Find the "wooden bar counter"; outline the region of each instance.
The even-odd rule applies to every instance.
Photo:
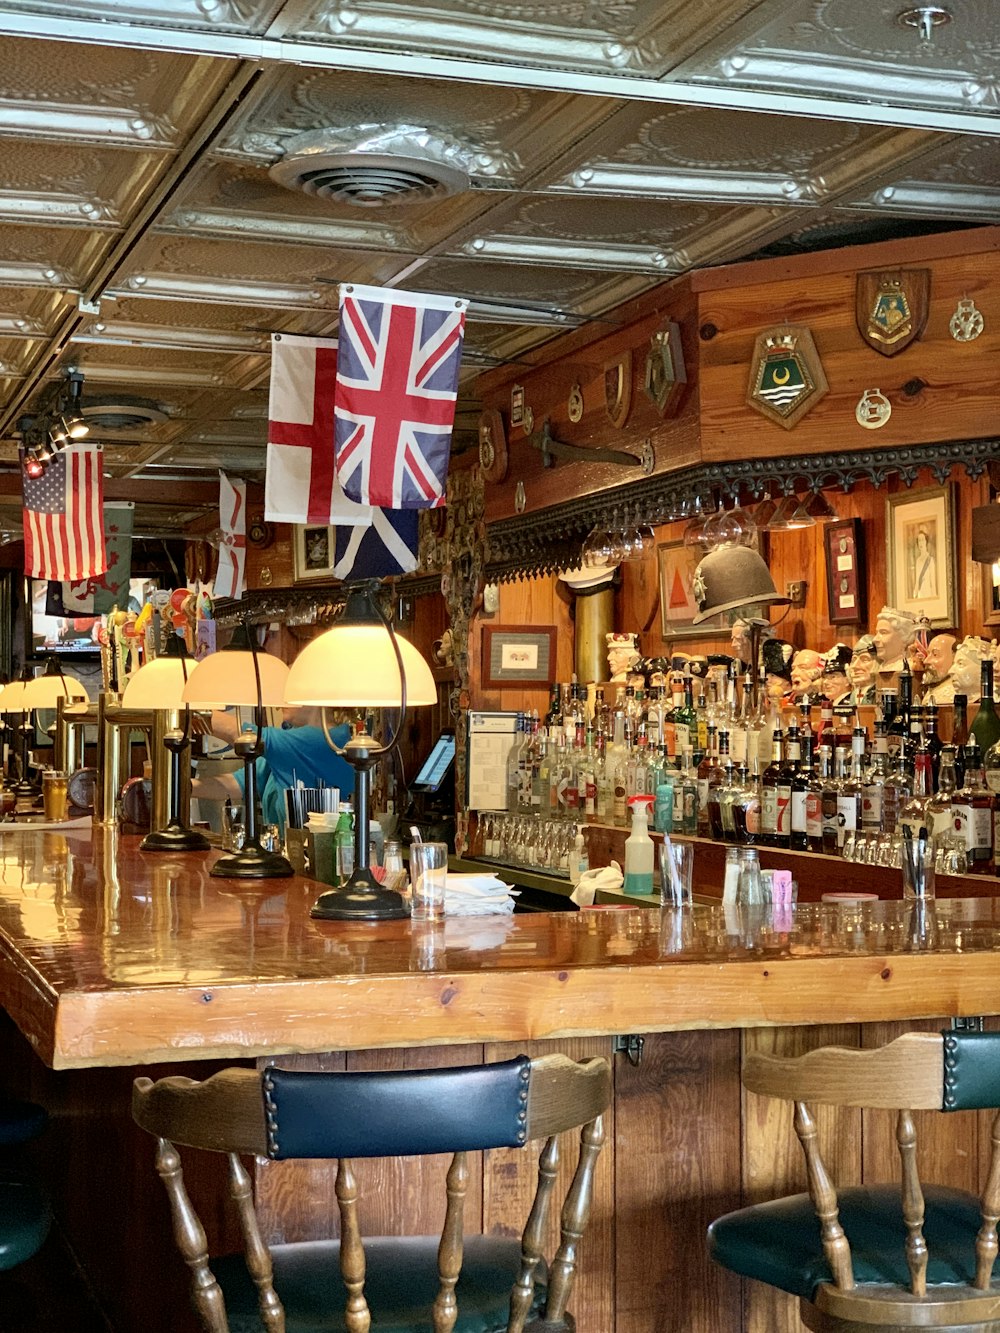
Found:
[[[249,886],[208,876],[213,853],[173,858],[145,856],[135,840],[85,828],[65,835],[29,829],[0,832],[0,999],[10,1018],[1,1031],[5,1076],[50,1106],[55,1122],[46,1152],[61,1222],[119,1333],[186,1329],[183,1267],[170,1248],[165,1205],[152,1169],[152,1143],[129,1126],[127,1094],[138,1069],[205,1076],[220,1061],[269,1057],[309,1067],[369,1069],[476,1062],[549,1049],[611,1056],[615,1037],[645,1034],[641,1060],[615,1055],[615,1094],[576,1302],[580,1333],[643,1333],[797,1329],[789,1304],[713,1268],[703,1256],[703,1227],[718,1212],[786,1187],[802,1178],[785,1109],[742,1093],[738,1070],[747,1049],[797,1051],[821,1044],[878,1045],[906,1026],[940,1027],[955,1016],[1000,1015],[1000,902],[990,898],[941,900],[921,917],[903,902],[881,902],[858,907],[801,905],[789,919],[759,923],[712,904],[684,913],[646,909],[552,913],[364,926],[314,922],[307,912],[322,886],[301,877]],[[258,1163],[256,1185],[269,1236],[291,1240],[331,1234],[332,1187],[325,1166]],[[369,1166],[368,1230],[423,1231],[436,1222],[440,1184],[426,1162]],[[890,1122],[848,1110],[821,1116],[821,1131],[842,1183],[895,1175]],[[526,1154],[483,1153],[470,1197],[484,1231],[520,1225],[529,1183]],[[968,1115],[931,1132],[923,1148],[957,1184],[969,1184],[989,1127]],[[217,1164],[208,1156],[191,1181],[194,1194],[216,1183]],[[213,1218],[212,1251],[232,1242],[231,1222]]]

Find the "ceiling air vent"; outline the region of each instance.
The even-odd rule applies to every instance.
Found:
[[[101,433],[136,432],[168,420],[168,414],[158,402],[144,398],[125,395],[114,395],[102,397],[87,397],[82,402],[80,412],[90,426],[92,431]]]
[[[326,129],[295,136],[287,142],[283,157],[271,168],[271,176],[283,185],[337,203],[367,208],[416,203],[449,196],[469,188],[476,151],[439,132],[413,126],[369,125],[343,130]]]

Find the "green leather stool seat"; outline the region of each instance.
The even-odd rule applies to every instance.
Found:
[[[51,1219],[48,1205],[42,1193],[27,1179],[9,1171],[0,1172],[0,1271],[8,1270],[32,1257],[41,1247],[47,1237]]]
[[[372,1316],[372,1333],[433,1333],[431,1310],[438,1290],[437,1255],[439,1237],[365,1238],[366,1271],[365,1294]],[[339,1269],[339,1243],[333,1240],[273,1246],[274,1287],[286,1310],[286,1333],[334,1333],[345,1328],[343,1320],[346,1295]],[[459,1311],[454,1333],[506,1333],[511,1288],[520,1268],[521,1239],[474,1236],[465,1238],[462,1269],[456,1292]],[[263,1333],[255,1289],[241,1254],[211,1260],[211,1267],[225,1295],[231,1333]],[[536,1286],[536,1308],[540,1303],[545,1288]],[[540,1265],[540,1280],[544,1280],[544,1265]]]
[[[39,1137],[47,1126],[48,1118],[46,1111],[39,1105],[25,1101],[0,1097],[0,1149],[20,1145]]]
[[[721,1217],[709,1226],[708,1241],[711,1256],[726,1268],[811,1301],[819,1284],[832,1282],[832,1275],[822,1251],[819,1224],[809,1194],[801,1194],[748,1207]],[[856,1283],[895,1283],[905,1288],[910,1284],[904,1249],[906,1230],[902,1215],[899,1187],[892,1185],[846,1188],[838,1192],[840,1221],[850,1244]],[[974,1240],[981,1221],[977,1196],[939,1185],[924,1188],[926,1211],[924,1233],[929,1253],[927,1284],[970,1284],[974,1276]]]

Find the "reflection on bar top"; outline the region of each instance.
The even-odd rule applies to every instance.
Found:
[[[375,925],[313,921],[307,913],[322,886],[307,878],[251,883],[211,879],[207,873],[215,852],[166,857],[139,853],[138,839],[97,828],[90,838],[52,833],[0,833],[0,938],[57,993],[71,990],[403,974],[417,972],[536,972],[548,969],[876,957],[918,952],[941,955],[1000,950],[1000,899],[949,899],[919,907],[897,902],[800,906],[786,918],[702,904],[683,911],[646,909],[518,914],[512,918],[447,919],[442,923],[387,922]]]

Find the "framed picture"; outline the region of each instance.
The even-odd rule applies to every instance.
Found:
[[[658,544],[657,553],[661,621],[661,637],[666,641],[716,636],[728,633],[730,626],[739,618],[758,613],[767,619],[767,608],[757,609],[748,606],[713,616],[701,624],[693,625],[693,618],[699,610],[693,592],[694,573],[704,554],[700,546],[686,546],[681,540]]]
[[[525,627],[500,625],[483,627],[482,662],[482,682],[485,687],[501,688],[525,685],[549,685],[555,678],[556,627]]]
[[[918,491],[909,491],[889,496],[886,503],[887,559],[887,587],[889,604],[919,617],[924,615],[934,628],[950,628],[956,625],[955,493],[952,485]]]
[[[334,528],[329,525],[306,525],[293,525],[294,582],[298,584],[311,582],[330,581],[334,580],[333,567],[335,560],[335,541]]]
[[[862,521],[856,517],[829,522],[825,527],[824,538],[828,602],[828,618],[831,624],[867,624],[867,590]]]

